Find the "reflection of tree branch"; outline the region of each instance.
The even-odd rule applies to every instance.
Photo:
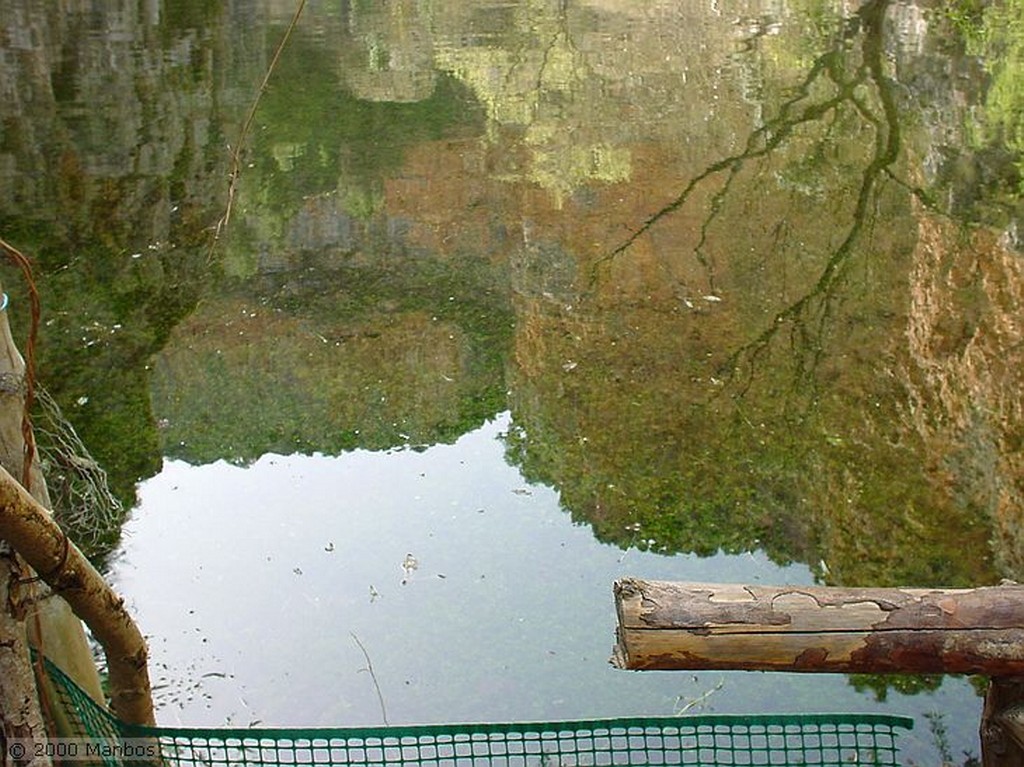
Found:
[[[543,84],[544,74],[548,67],[552,53],[558,45],[559,41],[564,39],[566,48],[575,55],[577,50],[570,34],[568,20],[568,0],[560,0],[556,24],[556,28],[543,52],[541,64],[538,69],[536,86],[538,94],[543,93]]]
[[[883,70],[883,24],[889,0],[873,0],[861,8],[860,14],[863,24],[863,59],[856,82],[869,79],[875,86],[883,113],[881,120],[858,98],[850,92],[849,101],[876,128],[875,153],[863,174],[853,215],[853,221],[845,238],[831,255],[814,286],[803,296],[776,314],[771,323],[759,336],[733,353],[722,367],[732,375],[744,356],[748,359],[749,374],[745,388],[749,385],[754,373],[754,362],[764,351],[778,332],[786,323],[798,321],[816,299],[823,298],[816,330],[811,334],[803,324],[794,325],[793,332],[804,336],[802,346],[812,349],[812,370],[825,352],[821,340],[825,332],[835,296],[833,290],[842,275],[866,222],[874,191],[881,177],[892,177],[889,168],[897,158],[900,146],[900,137],[897,108]],[[798,363],[798,377],[804,372],[802,358]]]
[[[207,259],[208,263],[212,260],[213,252],[223,231],[229,224],[241,174],[242,153],[253,124],[261,99],[266,92],[272,75],[305,7],[306,0],[299,0],[292,18],[274,53],[245,118],[234,149],[231,154],[227,198],[224,213],[215,226]]]
[[[926,190],[920,186],[913,184],[905,179],[899,177],[893,172],[891,168],[886,168],[884,172],[891,181],[905,189],[908,193],[914,196],[924,208],[934,215],[950,218],[948,212],[944,211],[934,197]]]
[[[536,75],[534,79],[534,86],[539,103],[540,97],[544,90],[543,86],[544,76],[549,66],[552,53],[558,45],[560,40],[564,40],[567,49],[575,55],[578,51],[570,35],[568,19],[568,0],[560,0],[557,11],[557,17],[554,22],[555,30],[542,48],[541,59],[537,67]],[[515,58],[511,63],[505,76],[505,82],[510,89],[514,87],[513,80],[516,69],[529,61],[529,57],[526,53],[535,49],[531,43],[527,42],[515,52]]]
[[[743,151],[717,161],[693,178],[676,198],[656,212],[644,222],[621,244],[594,264],[591,283],[595,282],[601,265],[625,252],[642,236],[652,229],[659,221],[683,207],[704,180],[727,170],[731,173],[725,189],[747,161],[766,156],[779,147],[800,125],[818,120],[853,97],[853,93],[865,77],[863,72],[849,82],[842,82],[838,51],[829,51],[816,59],[802,84],[797,88],[794,96],[783,103],[777,116],[752,132]],[[809,97],[812,86],[822,75],[826,75],[839,87],[839,92],[832,98],[820,103],[808,106],[795,116],[790,114],[803,100]]]
[[[842,46],[847,42],[848,34],[841,36],[836,48],[818,56],[792,97],[782,104],[777,116],[752,132],[742,152],[724,158],[708,166],[691,180],[679,195],[648,218],[621,244],[594,264],[590,283],[597,281],[599,268],[625,251],[663,219],[682,208],[706,180],[725,171],[729,174],[721,189],[712,196],[709,211],[702,225],[695,256],[713,277],[703,249],[711,225],[718,216],[732,184],[746,163],[769,155],[785,143],[801,125],[834,116],[828,132],[838,121],[838,109],[849,104],[875,129],[875,147],[872,159],[864,169],[855,204],[852,223],[845,237],[828,259],[814,285],[801,297],[776,313],[766,329],[731,355],[721,369],[731,377],[745,358],[749,368],[748,386],[753,377],[755,364],[781,329],[789,325],[794,346],[812,350],[810,361],[797,357],[797,377],[801,378],[818,364],[825,350],[821,342],[832,315],[834,292],[868,220],[871,205],[879,180],[893,177],[890,168],[898,156],[900,141],[897,109],[884,72],[883,25],[890,0],[869,0],[859,11],[854,26],[862,36],[862,61],[851,77],[845,70]],[[825,76],[834,84],[836,91],[832,97],[818,103],[802,104],[810,97],[813,85]],[[873,85],[883,113],[878,116],[856,91],[866,81]],[[806,322],[806,315],[814,303],[820,300],[819,313],[813,327]]]

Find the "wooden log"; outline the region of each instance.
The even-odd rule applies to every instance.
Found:
[[[982,767],[1018,767],[1024,763],[1024,678],[995,678],[990,680],[985,700],[979,732],[982,749]]]
[[[965,673],[995,676],[1024,676],[1024,587],[1016,584],[965,590],[845,588],[678,583],[624,579],[614,584],[619,626],[612,664],[625,669],[720,669],[863,673]]]
[[[144,638],[131,617],[123,602],[73,543],[68,540],[46,510],[5,470],[0,466],[0,534],[58,595],[65,599],[77,615],[84,621],[104,650],[108,666],[112,708],[119,717],[130,724],[155,725],[147,663],[148,651]]]

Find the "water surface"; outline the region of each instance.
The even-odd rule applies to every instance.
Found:
[[[979,9],[912,2],[679,2],[309,3],[272,72],[247,135],[239,132],[295,10],[287,2],[98,4],[52,8],[15,0],[1,9],[0,233],[34,257],[44,308],[39,373],[131,512],[97,547],[152,640],[165,722],[364,723],[383,719],[377,685],[393,722],[668,713],[697,701],[690,710],[886,710],[917,715],[916,752],[962,764],[976,746],[979,699],[965,680],[616,673],[605,664],[612,638],[611,580],[624,575],[704,580],[955,587],[983,585],[1022,575],[1021,246],[1020,2],[1007,0]],[[24,324],[25,288],[5,273],[13,322]]]
[[[454,442],[422,451],[350,452],[338,457],[267,455],[245,468],[220,462],[197,467],[173,460],[140,488],[140,504],[128,526],[114,576],[139,620],[150,631],[160,720],[171,725],[365,725],[427,722],[549,720],[686,713],[876,711],[919,716],[918,731],[904,736],[905,752],[918,757],[935,753],[927,718],[948,710],[971,711],[965,719],[944,722],[955,743],[970,744],[975,726],[974,691],[962,680],[949,680],[926,696],[891,693],[885,704],[850,685],[847,676],[710,672],[622,672],[609,666],[616,620],[610,584],[623,575],[693,581],[810,584],[815,578],[807,566],[772,564],[763,553],[665,556],[642,531],[630,531],[639,549],[598,543],[589,527],[570,522],[551,488],[527,483],[504,457],[508,413]]]

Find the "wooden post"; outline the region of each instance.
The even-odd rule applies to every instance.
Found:
[[[866,588],[679,583],[625,579],[615,583],[614,591],[619,624],[612,663],[623,669],[734,670],[911,674],[956,673],[982,674],[991,677],[980,729],[984,767],[1019,767],[1024,764],[1024,586],[1013,584],[965,590]]]

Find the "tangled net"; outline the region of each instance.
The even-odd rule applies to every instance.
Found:
[[[105,470],[93,459],[72,425],[64,416],[59,406],[44,388],[37,386],[35,394],[36,406],[32,422],[36,437],[36,445],[41,468],[47,484],[54,518],[65,532],[88,557],[103,553],[114,542],[124,515],[123,505],[110,491]]]
[[[40,302],[30,260],[19,250],[0,238],[0,254],[19,268],[28,292],[30,319],[28,336],[24,351],[24,372],[20,377],[9,373],[0,374],[0,393],[19,395],[23,398],[21,428],[24,445],[21,484],[31,492],[31,464],[37,456],[48,488],[54,518],[68,537],[72,539],[88,557],[106,553],[116,539],[124,513],[123,506],[110,492],[106,473],[93,459],[71,424],[64,416],[55,400],[35,380],[35,354],[40,317]],[[8,295],[0,292],[0,312],[7,309]]]

